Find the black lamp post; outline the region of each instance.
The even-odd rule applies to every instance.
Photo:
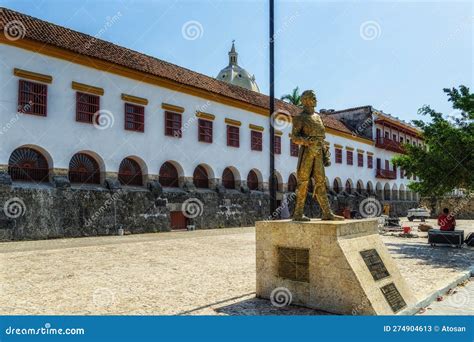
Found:
[[[276,194],[275,169],[274,146],[274,117],[273,113],[275,112],[274,85],[274,0],[269,0],[269,63],[270,71],[269,69],[270,80],[269,85],[270,107],[269,111],[270,113],[270,130],[269,128],[270,136],[270,177],[269,181],[270,193],[270,214],[272,215],[276,212],[277,206]]]

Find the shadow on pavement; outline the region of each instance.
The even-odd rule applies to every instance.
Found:
[[[312,309],[292,305],[279,308],[272,305],[270,301],[268,300],[256,298],[250,298],[237,303],[235,303],[215,309],[217,313],[234,316],[237,315],[243,316],[280,315],[329,315],[329,313]]]

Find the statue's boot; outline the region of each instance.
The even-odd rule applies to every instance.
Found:
[[[322,219],[323,220],[328,220],[341,221],[345,219],[343,216],[336,215],[331,212],[327,213],[329,214],[323,214]]]
[[[308,216],[302,215],[294,215],[293,220],[293,221],[297,221],[304,222],[310,221],[310,218],[306,217]]]

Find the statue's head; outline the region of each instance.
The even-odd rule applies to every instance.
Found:
[[[303,92],[301,96],[301,102],[304,108],[315,108],[317,104],[317,101],[315,92],[312,90],[307,90]]]

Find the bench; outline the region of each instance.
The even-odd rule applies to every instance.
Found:
[[[435,246],[439,244],[444,244],[453,245],[459,248],[462,246],[464,239],[464,231],[461,230],[457,231],[444,231],[437,229],[432,229],[428,231],[428,242],[431,246]]]

